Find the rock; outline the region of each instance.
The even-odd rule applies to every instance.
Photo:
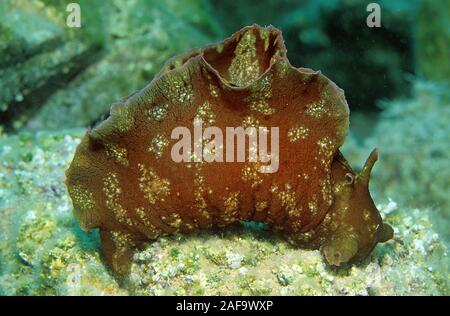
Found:
[[[69,29],[66,24],[67,11],[64,3],[45,0],[32,2],[21,0],[8,0],[2,3],[4,17],[0,25],[0,36],[6,39],[0,48],[6,57],[0,61],[0,83],[4,88],[0,93],[1,122],[9,130],[16,130],[24,125],[33,130],[67,127],[89,126],[108,114],[110,105],[125,96],[144,87],[170,58],[190,48],[205,44],[220,33],[220,28],[211,16],[209,4],[205,1],[186,1],[182,4],[169,0],[163,2],[133,1],[113,1],[108,7],[96,2],[83,0],[79,1],[82,12],[82,28]]]
[[[69,42],[51,51],[38,54],[14,66],[6,68],[0,69],[0,82],[2,86],[0,93],[0,104],[7,105],[2,107],[3,113],[3,118],[6,122],[6,127],[16,129],[22,126],[34,113],[39,106],[48,96],[62,85],[61,83],[75,75],[87,66],[91,61],[95,53],[95,48],[87,46],[79,42]]]
[[[8,14],[0,13],[0,54],[2,57],[0,60],[0,68],[11,66],[25,60],[33,55],[50,50],[61,44],[63,35],[63,31],[59,26],[36,15],[24,12],[8,10]]]
[[[360,146],[351,136],[349,141],[344,144],[344,152],[351,162],[361,161],[374,146],[380,148],[380,163],[373,171],[373,179],[377,179],[372,186],[375,198],[380,197],[386,198],[390,197],[396,201],[412,207],[424,207],[433,206],[434,215],[430,217],[437,230],[446,242],[450,244],[450,235],[448,229],[448,224],[450,220],[450,202],[448,191],[450,184],[450,169],[448,169],[450,136],[448,124],[450,120],[450,95],[447,84],[433,82],[416,81],[413,86],[413,94],[410,98],[384,102],[380,105],[384,110],[372,136],[367,139]]]
[[[165,6],[157,2],[133,1],[125,3],[112,2],[115,9],[111,12],[105,32],[106,41],[104,54],[100,60],[74,79],[66,88],[60,90],[45,102],[39,112],[28,124],[28,128],[35,130],[44,129],[56,129],[62,127],[75,127],[92,125],[108,115],[111,104],[115,102],[137,90],[142,88],[152,80],[154,75],[159,72],[167,60],[193,47],[200,46],[206,43],[219,34],[219,29],[209,14],[207,2],[201,1],[184,1],[182,7],[171,1],[164,1]],[[53,117],[60,117],[56,122]]]
[[[70,39],[61,26],[50,20],[38,12],[18,8],[11,1],[7,1],[2,4],[5,8],[0,15],[0,35],[1,39],[0,50],[2,57],[0,61],[0,104],[1,120],[4,126],[10,130],[20,128],[34,113],[45,100],[56,90],[62,87],[68,81],[84,69],[95,59],[97,49],[95,45],[80,41],[74,38]]]

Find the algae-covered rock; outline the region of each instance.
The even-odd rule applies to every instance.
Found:
[[[6,10],[7,3],[3,3],[4,7],[0,14],[0,68],[10,66],[24,60],[29,57],[41,52],[49,50],[61,43],[63,34],[63,30],[57,25],[37,15],[10,9]]]
[[[64,86],[64,83],[70,80],[95,60],[98,47],[92,43],[69,37],[64,26],[49,19],[36,7],[35,3],[29,3],[24,9],[20,5],[21,1],[16,2],[8,0],[2,4],[3,8],[0,12],[0,87],[0,105],[1,123],[9,129],[15,129],[19,128],[32,117],[41,104],[56,90]]]
[[[449,25],[450,13],[450,2],[445,0],[423,0],[419,10],[417,24],[417,51],[419,68],[420,74],[429,80],[441,80],[450,82],[450,65],[449,61],[450,51],[450,29]]]
[[[98,251],[99,242],[97,232],[82,232],[73,217],[71,206],[64,183],[64,172],[84,131],[73,131],[31,134],[22,132],[16,136],[0,136],[0,151],[2,158],[0,165],[0,294],[7,295],[17,294],[26,295],[46,294],[53,295],[155,295],[166,294],[309,295],[313,294],[374,295],[449,294],[447,249],[433,228],[430,218],[434,213],[426,208],[415,209],[398,206],[392,201],[387,200],[379,207],[387,222],[395,228],[396,238],[384,245],[377,247],[376,251],[360,265],[337,269],[328,267],[319,252],[294,248],[272,234],[262,226],[254,224],[238,225],[229,229],[161,239],[135,255],[130,278],[121,285],[105,268]]]
[[[0,244],[0,294],[17,295],[72,295],[120,294],[125,292],[119,288],[115,280],[108,274],[100,260],[97,250],[95,233],[88,234],[80,232],[76,223],[73,219],[69,201],[65,192],[64,181],[64,170],[79,139],[63,134],[39,134],[35,137],[31,134],[21,134],[16,136],[0,136],[0,143],[2,162],[0,168],[0,229],[2,236]]]
[[[0,59],[0,110],[2,117],[0,122],[10,130],[17,130],[25,124],[30,129],[34,130],[89,126],[108,113],[111,104],[146,85],[168,59],[190,48],[210,42],[221,32],[212,16],[208,2],[195,0],[179,2],[170,0],[160,1],[112,1],[107,6],[104,2],[85,0],[77,1],[81,11],[81,28],[69,28],[66,23],[68,14],[66,7],[71,1],[38,0],[32,2],[23,0],[3,2],[0,17],[0,51],[3,55]]]
[[[425,209],[408,210],[399,208],[392,201],[385,205],[380,205],[381,210],[385,215],[387,222],[394,224],[397,236],[395,240],[378,248],[371,256],[360,265],[338,269],[328,267],[318,251],[303,250],[293,248],[264,230],[235,227],[220,233],[204,233],[187,237],[183,236],[159,240],[144,251],[136,254],[129,285],[133,294],[156,295],[399,295],[440,295],[449,292],[447,251],[432,228],[428,217],[429,211]]]
[[[61,85],[61,81],[71,77],[89,64],[90,60],[95,49],[78,42],[69,42],[51,51],[38,54],[15,66],[2,69],[0,69],[0,80],[2,87],[0,94],[0,102],[3,106],[4,118],[8,121],[7,126],[9,127],[18,128],[31,118],[38,107],[37,103],[45,99],[56,89]]]
[[[168,59],[193,47],[203,45],[219,34],[219,29],[209,14],[207,2],[203,1],[184,1],[182,5],[174,1],[166,1],[162,3],[155,1],[112,1],[111,8],[102,13],[109,16],[105,30],[104,52],[100,60],[74,79],[67,87],[58,91],[48,99],[34,118],[29,122],[28,127],[34,130],[44,129],[56,129],[62,127],[83,127],[91,125],[109,113],[110,105],[125,96],[145,86],[161,68]]]

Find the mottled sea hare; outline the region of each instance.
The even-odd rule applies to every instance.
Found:
[[[305,248],[320,249],[328,262],[333,265],[359,261],[367,257],[377,243],[392,239],[392,227],[383,223],[368,190],[370,172],[377,159],[377,150],[372,152],[360,174],[356,174],[339,151],[348,131],[349,110],[342,90],[318,71],[290,66],[281,32],[273,27],[263,28],[255,25],[241,30],[219,44],[194,50],[170,60],[149,85],[112,106],[110,117],[86,133],[66,174],[68,189],[79,224],[85,229],[100,228],[103,255],[109,266],[121,276],[128,273],[133,252],[144,243],[175,232],[186,233],[200,229],[225,226],[238,221],[253,221],[266,223],[294,244]],[[170,138],[172,131],[181,125],[193,131],[193,121],[202,119],[205,126],[215,126],[224,130],[229,126],[279,128],[279,169],[272,173],[262,173],[260,168],[263,163],[259,157],[256,162],[173,162],[170,149],[178,141]],[[203,136],[204,144],[212,140]]]

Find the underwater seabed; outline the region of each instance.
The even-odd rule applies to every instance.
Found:
[[[366,1],[286,1],[282,6],[278,1],[260,0],[260,10],[255,10],[253,1],[215,1],[199,0],[171,1],[128,1],[112,0],[107,7],[100,1],[78,0],[83,9],[81,29],[66,29],[66,1],[42,0],[0,0],[0,113],[8,118],[0,127],[0,295],[158,295],[162,294],[381,295],[450,295],[450,272],[449,268],[450,222],[450,88],[433,82],[406,81],[405,73],[448,82],[450,77],[448,11],[450,0],[381,0],[383,28],[377,31],[360,27],[367,16]],[[320,70],[343,88],[351,109],[351,130],[341,150],[357,172],[373,148],[379,148],[380,157],[373,171],[370,190],[386,222],[394,227],[396,238],[378,246],[362,264],[337,269],[328,267],[319,252],[294,248],[261,226],[253,224],[237,225],[224,230],[161,239],[135,255],[130,279],[120,284],[106,268],[99,254],[99,232],[83,232],[74,218],[71,202],[66,191],[64,174],[86,129],[79,126],[92,126],[108,113],[111,103],[147,84],[160,70],[167,59],[188,49],[216,41],[244,26],[254,23],[279,25],[289,42],[291,58],[295,65]],[[373,116],[361,115],[375,108],[375,102],[383,98],[396,99],[382,103],[383,109],[375,122]]]
[[[64,182],[64,173],[84,132],[80,129],[54,132],[40,132],[35,136],[24,131],[14,135],[0,135],[0,261],[0,295],[224,295],[450,295],[448,245],[435,223],[444,220],[444,227],[448,227],[448,202],[440,192],[430,191],[424,192],[422,181],[428,181],[427,176],[410,178],[418,164],[410,163],[401,155],[401,171],[397,165],[399,152],[410,150],[413,157],[422,159],[421,169],[428,165],[428,177],[432,177],[445,188],[448,178],[439,178],[434,169],[448,160],[448,138],[450,133],[448,124],[450,113],[446,98],[440,96],[434,85],[417,85],[414,98],[390,103],[377,126],[374,136],[361,146],[350,135],[344,149],[352,164],[364,161],[358,157],[367,155],[366,148],[376,143],[382,153],[372,181],[377,194],[375,198],[384,220],[394,227],[396,237],[387,243],[378,245],[373,253],[362,264],[339,268],[332,268],[326,264],[319,251],[304,250],[293,247],[259,225],[239,224],[223,230],[161,239],[135,255],[129,280],[120,284],[105,267],[100,257],[98,232],[82,232],[74,218]],[[428,132],[440,144],[417,146],[412,152],[408,142],[416,142]],[[416,191],[405,192],[411,182],[415,183]],[[428,203],[424,195],[429,199],[440,200],[440,204]],[[413,128],[417,120],[421,120],[421,129]],[[396,169],[396,180],[387,176]],[[398,117],[399,106],[407,116]],[[389,128],[397,133],[379,134]],[[408,199],[411,194],[417,200],[416,204]],[[423,113],[423,103],[427,106],[427,113]],[[436,134],[436,129],[447,129]]]

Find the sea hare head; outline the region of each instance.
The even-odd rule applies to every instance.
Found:
[[[371,197],[369,190],[369,183],[371,170],[377,159],[378,153],[376,149],[372,151],[360,174],[356,175],[342,156],[338,156],[333,163],[332,168],[332,175],[334,188],[335,200],[332,207],[334,227],[334,231],[329,237],[322,249],[323,254],[330,264],[339,266],[343,263],[356,261],[360,261],[368,256],[378,242],[385,242],[393,237],[393,229],[387,224],[383,223],[382,219]]]

